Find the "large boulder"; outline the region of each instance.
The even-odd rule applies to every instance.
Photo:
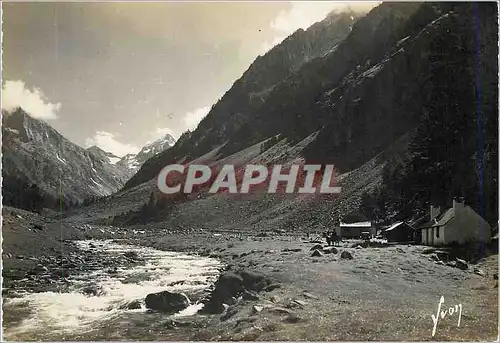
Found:
[[[311,257],[321,257],[323,255],[321,251],[319,250],[314,250],[312,254],[311,253]]]
[[[222,275],[221,275],[215,284],[214,289],[211,294],[208,302],[206,303],[201,311],[204,313],[212,313],[210,314],[222,313],[224,310],[224,305],[231,301],[231,299],[244,290],[243,283],[243,278],[239,275],[231,273],[227,273]]]
[[[244,289],[251,291],[259,292],[269,285],[271,283],[269,279],[264,276],[260,274],[255,273],[246,271],[243,271],[239,273],[243,281],[243,285]]]
[[[147,308],[162,312],[169,313],[175,313],[185,309],[190,305],[190,300],[185,294],[181,293],[175,293],[167,291],[161,292],[148,294],[145,299],[145,303]]]
[[[342,251],[341,255],[339,256],[343,259],[347,259],[352,260],[353,258],[352,254],[348,251]]]
[[[247,291],[259,292],[270,285],[270,280],[262,275],[246,271],[242,271],[237,274],[228,272],[220,276],[214,287],[209,299],[205,304],[201,311],[203,313],[215,314],[224,312],[224,304],[228,305],[228,304],[233,303],[232,298],[236,298],[240,295]]]
[[[468,264],[465,260],[459,259],[457,257],[456,262],[456,267],[463,270],[467,270],[468,268]]]
[[[446,262],[451,261],[453,260],[449,252],[440,250],[436,250],[434,253],[439,259],[440,260]]]
[[[327,247],[323,248],[322,252],[325,254],[337,254],[338,252],[338,250],[334,247]]]
[[[224,294],[229,298],[235,295],[239,292],[243,290],[243,280],[241,276],[230,272],[224,274],[220,276],[216,283],[215,282],[214,292]]]
[[[321,244],[317,244],[313,246],[310,250],[311,251],[317,250],[321,250],[323,249],[323,245]]]

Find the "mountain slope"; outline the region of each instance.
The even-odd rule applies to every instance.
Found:
[[[241,114],[252,97],[250,93],[233,94],[238,85],[245,82],[245,74],[216,105],[200,125],[183,144],[157,156],[144,164],[143,168],[126,184],[125,189],[155,177],[164,165],[183,159],[190,160],[222,144],[219,157],[224,157],[279,133],[297,142],[317,130],[321,131],[317,139],[305,153],[306,159],[328,163],[333,163],[343,172],[359,166],[373,157],[417,124],[419,116],[420,90],[427,74],[428,62],[426,54],[431,36],[441,29],[439,21],[446,18],[446,13],[451,8],[449,4],[413,3],[383,3],[356,22],[348,36],[328,53],[304,63],[299,70],[292,72],[268,91],[251,116]],[[219,115],[215,108],[226,103],[235,105],[226,109],[225,116]],[[273,49],[264,58],[273,56]],[[298,36],[298,32],[290,37]],[[282,48],[279,44],[275,49]]]
[[[108,195],[118,190],[131,175],[131,171],[115,166],[117,157],[96,147],[84,149],[66,139],[49,125],[44,122],[31,117],[20,108],[11,113],[3,112],[2,143],[2,169],[4,192],[4,203],[8,205],[15,205],[23,202],[23,186],[36,185],[43,199],[43,205],[50,208],[59,208],[57,200],[61,194],[64,207],[71,206],[88,198]]]
[[[392,157],[391,148],[396,145],[398,151],[406,151],[413,138],[410,134],[421,121],[424,99],[430,95],[427,85],[432,63],[447,63],[446,56],[429,56],[433,37],[449,34],[460,34],[462,28],[454,18],[474,22],[466,3],[383,3],[355,23],[350,34],[330,52],[307,62],[272,87],[251,115],[239,116],[238,99],[249,99],[248,92],[235,97],[230,90],[219,103],[235,103],[222,114],[212,110],[195,132],[185,134],[174,147],[150,159],[122,190],[112,197],[122,212],[136,209],[149,200],[151,193],[156,191],[155,178],[162,167],[170,163],[194,161],[211,165],[233,162],[237,166],[247,163],[282,163],[303,160],[317,164],[334,163],[346,178],[342,182],[346,187],[339,197],[320,201],[322,210],[315,216],[327,222],[330,215],[341,217],[352,211],[357,211],[364,192],[375,188],[382,180],[383,166]],[[290,208],[286,203],[289,199],[277,198],[271,207],[268,200],[272,195],[254,194],[239,202],[220,194],[209,196],[196,194],[188,197],[156,218],[177,224],[201,225],[209,220],[218,225],[250,225],[249,220],[258,214],[255,224],[267,218],[282,218]],[[304,199],[300,204],[301,208],[315,209],[314,199]],[[243,76],[231,89],[241,89]],[[232,223],[221,223],[220,218],[231,218]],[[269,139],[280,134],[277,140]],[[248,105],[243,101],[242,110]]]
[[[239,78],[220,100],[213,106],[209,113],[200,123],[194,132],[190,132],[181,137],[175,146],[167,151],[158,155],[144,163],[140,171],[127,183],[125,188],[129,188],[154,178],[165,164],[180,160],[190,160],[200,156],[219,146],[235,135],[246,122],[250,121],[261,106],[266,103],[266,99],[273,90],[288,77],[299,70],[307,62],[331,53],[335,48],[351,31],[354,24],[362,14],[351,11],[339,13],[332,13],[324,20],[313,25],[306,30],[298,30],[263,56],[259,56],[243,75]]]
[[[383,216],[387,209],[396,214],[406,215],[411,212],[427,213],[430,203],[444,207],[451,206],[455,197],[463,197],[467,204],[494,226],[498,221],[498,80],[498,45],[492,43],[498,40],[498,26],[494,3],[479,4],[474,3],[456,6],[438,23],[441,29],[430,38],[428,71],[425,84],[419,91],[422,101],[419,105],[421,114],[408,156],[394,163],[386,170],[382,189],[378,194],[375,209]]]
[[[418,104],[418,93],[408,88],[418,89],[422,81],[422,71],[426,62],[425,58],[426,42],[421,35],[413,45],[403,39],[420,32],[414,29],[415,16],[423,5],[412,3],[384,3],[356,23],[351,33],[333,53],[304,65],[298,73],[292,75],[273,91],[252,121],[247,122],[226,144],[232,150],[237,149],[243,144],[248,144],[279,132],[296,141],[317,130],[321,131],[304,154],[308,160],[323,163],[333,163],[340,171],[345,172],[356,168],[376,155],[415,125],[418,116],[413,116],[414,112],[403,110],[412,105],[405,102],[413,97],[413,103]],[[439,10],[434,10],[425,15],[428,24],[439,16]],[[386,129],[381,136],[377,131],[381,128]]]
[[[217,151],[211,161],[221,160],[277,134],[281,134],[293,146],[315,132],[320,133],[309,139],[306,145],[301,147],[299,155],[311,160],[310,147],[321,142],[329,123],[333,123],[340,118],[352,119],[339,110],[335,113],[328,105],[328,94],[342,101],[344,93],[358,87],[368,87],[372,78],[368,77],[362,78],[352,87],[341,87],[335,92],[331,92],[357,70],[361,75],[386,59],[390,59],[392,49],[405,37],[412,33],[417,33],[440,15],[439,10],[429,5],[410,3],[384,3],[371,11],[353,24],[349,14],[348,34],[345,39],[337,41],[330,49],[317,58],[304,61],[297,70],[290,70],[288,75],[273,79],[274,85],[254,108],[251,116],[240,116],[239,113],[247,108],[247,100],[252,98],[253,93],[243,92],[247,84],[254,85],[247,79],[256,78],[257,71],[262,72],[261,78],[267,78],[272,72],[259,66],[260,60],[274,60],[274,55],[295,45],[300,52],[304,43],[299,42],[320,26],[314,25],[304,33],[300,30],[254,63],[215,106],[194,132],[185,134],[174,147],[150,159],[126,185],[123,189],[130,189],[146,181],[154,179],[165,165],[181,161],[185,163],[212,150]],[[406,118],[400,117],[403,128],[393,135],[389,135],[387,141],[374,148],[370,154],[349,167],[358,167],[378,154],[412,127],[412,123]],[[319,25],[332,25],[329,20],[322,21]],[[320,158],[314,162],[325,163],[331,162]],[[225,112],[216,110],[228,104]],[[346,101],[342,108],[349,108],[350,104]],[[329,148],[322,148],[321,152],[329,153]],[[348,128],[349,122],[340,123]],[[385,88],[386,92],[397,87]],[[341,133],[343,126],[336,126]],[[386,98],[389,106],[392,98]],[[391,68],[388,68],[388,74],[392,75]],[[380,76],[373,72],[374,79]],[[261,81],[262,88],[267,84]],[[145,190],[150,187],[138,187]],[[417,59],[426,57],[418,55]]]

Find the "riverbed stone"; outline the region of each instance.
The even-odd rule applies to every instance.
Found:
[[[320,250],[314,250],[312,254],[311,253],[311,257],[321,257],[323,255]]]
[[[243,290],[242,299],[245,300],[250,301],[254,301],[259,300],[259,296],[255,293],[254,292],[245,290],[244,292]]]
[[[139,260],[140,258],[137,252],[135,251],[128,251],[124,253],[124,257],[130,260],[135,261]]]
[[[456,262],[456,267],[463,270],[467,270],[468,268],[468,264],[465,260],[461,259],[458,259],[457,257]]]
[[[323,248],[322,252],[325,254],[337,254],[338,252],[338,250],[334,247],[327,247]]]
[[[446,263],[446,265],[451,267],[456,268],[457,266],[457,262],[455,261],[450,261]]]
[[[82,293],[86,295],[93,296],[97,296],[101,293],[101,289],[98,286],[94,285],[92,286],[88,286],[82,289]]]
[[[323,245],[321,244],[317,244],[313,246],[310,250],[310,251],[321,250],[323,249]]]
[[[435,252],[437,250],[434,248],[426,248],[422,250],[422,254],[431,254]]]
[[[236,307],[234,306],[229,306],[229,308],[228,306],[222,315],[221,315],[220,319],[221,321],[225,321],[227,320],[236,314],[237,314],[238,311]]]
[[[141,303],[139,300],[136,300],[129,302],[120,306],[120,309],[125,310],[129,310],[140,309],[142,308]]]
[[[263,310],[263,306],[254,305],[252,308],[252,313],[255,314],[261,312]]]
[[[237,273],[227,272],[219,277],[214,286],[214,290],[211,292],[210,299],[204,306],[201,311],[203,313],[208,313],[212,314],[221,313],[224,311],[224,304],[228,304],[231,300],[232,297],[237,297],[242,294],[245,290],[248,291],[259,292],[270,284],[270,280],[263,275],[244,270]]]
[[[235,305],[238,301],[238,299],[237,298],[233,296],[226,300],[225,304],[230,305]]]
[[[294,324],[300,322],[302,320],[298,315],[294,314],[291,314],[289,315],[283,319],[284,322]]]
[[[148,294],[145,299],[145,303],[147,308],[162,312],[169,313],[175,313],[185,309],[190,305],[190,300],[185,294],[181,293],[175,293],[167,291],[161,292]]]
[[[272,283],[274,284],[271,284],[264,289],[264,291],[269,292],[270,292],[276,289],[281,288],[281,285],[277,283]]]
[[[352,254],[348,251],[344,251],[342,252],[340,257],[343,259],[347,259],[352,260],[353,258]]]
[[[481,276],[485,277],[486,275],[486,274],[482,269],[475,267],[474,269],[474,273],[480,276]]]
[[[225,273],[219,277],[211,294],[210,299],[205,305],[202,310],[203,313],[209,313],[213,314],[217,313],[221,313],[225,310],[223,304],[228,302],[233,297],[243,291],[243,278],[239,275],[232,273]]]

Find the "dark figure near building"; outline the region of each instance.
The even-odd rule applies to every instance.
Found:
[[[328,245],[330,245],[330,233],[327,231],[326,231],[322,233],[322,235],[326,240]]]
[[[340,240],[335,230],[331,230],[333,231],[325,232],[324,231],[323,235],[326,239],[327,243],[329,246],[335,244],[335,243],[339,244]]]

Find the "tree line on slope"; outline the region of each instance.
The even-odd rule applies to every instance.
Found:
[[[45,208],[53,210],[63,210],[65,211],[76,207],[80,204],[76,201],[70,201],[66,199],[58,199],[42,191],[38,185],[29,183],[23,179],[15,176],[3,175],[2,188],[2,201],[3,205],[9,206],[22,209],[33,212],[40,213]]]
[[[449,205],[454,197],[461,197],[484,218],[494,225],[498,219],[498,161],[497,157],[498,137],[498,68],[497,64],[498,48],[496,44],[498,31],[494,5],[482,4],[462,4],[456,7],[449,21],[444,22],[441,33],[432,38],[429,54],[431,66],[423,91],[426,95],[422,114],[407,155],[389,159],[384,168],[382,185],[375,192],[363,194],[361,210],[373,219],[405,219],[423,214],[430,204]]]

